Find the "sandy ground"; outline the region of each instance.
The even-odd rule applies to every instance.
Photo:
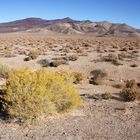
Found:
[[[78,109],[68,113],[51,117],[48,118],[43,124],[32,127],[26,127],[20,126],[15,123],[9,123],[0,119],[0,140],[28,140],[32,139],[37,140],[99,140],[140,140],[140,101],[130,102],[123,102],[119,95],[120,89],[113,87],[114,84],[119,83],[123,80],[134,79],[140,82],[140,57],[137,58],[137,60],[129,61],[122,61],[123,65],[116,66],[111,64],[107,62],[97,61],[100,57],[100,55],[104,55],[91,50],[87,56],[81,56],[78,60],[73,62],[69,62],[69,65],[61,65],[56,69],[68,69],[74,71],[80,71],[85,74],[85,78],[83,82],[77,86],[79,93],[83,99],[83,103]],[[43,58],[49,59],[53,56],[56,56],[57,54],[52,52],[45,56],[39,56],[36,60],[32,60],[28,62],[23,61],[26,55],[17,55],[17,57],[7,58],[1,57],[0,62],[8,65],[12,67],[30,67],[34,69],[41,68],[40,64],[37,64],[37,61]],[[89,78],[90,72],[95,69],[101,69],[107,72],[107,76],[103,85],[93,85],[89,84]],[[103,100],[100,95],[107,92],[112,94],[112,98],[108,100]],[[135,62],[138,66],[138,67],[133,68],[129,66]]]

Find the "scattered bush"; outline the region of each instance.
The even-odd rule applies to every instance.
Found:
[[[111,49],[107,51],[111,52],[115,52],[115,50]]]
[[[122,89],[124,87],[124,83],[119,83],[112,86],[119,89]]]
[[[133,79],[131,80],[127,80],[125,84],[125,88],[136,88],[137,84],[137,82]]]
[[[103,59],[105,61],[110,62],[115,65],[122,65],[119,61],[119,56],[115,54],[108,54],[108,56],[104,56]]]
[[[127,47],[124,47],[119,50],[121,51],[126,51],[127,53],[128,49]]]
[[[58,58],[53,58],[52,62],[50,62],[50,66],[53,67],[58,67],[58,66],[63,64],[67,64],[67,59],[65,57],[62,57]]]
[[[29,61],[33,59],[31,57],[27,57],[23,59],[25,60],[23,61]]]
[[[11,57],[16,57],[16,55],[15,55],[9,50],[4,52],[4,57],[10,58]]]
[[[117,60],[113,60],[112,63],[113,64],[117,66],[119,65],[123,65],[120,61],[116,59]]]
[[[133,67],[138,67],[138,65],[136,64],[133,64],[129,66]]]
[[[36,119],[43,115],[49,115],[50,113],[67,111],[76,107],[80,105],[81,99],[77,92],[77,91],[73,84],[72,77],[71,77],[63,72],[53,72],[46,69],[43,69],[32,72],[32,71],[26,68],[22,69],[11,70],[8,75],[8,78],[5,85],[3,90],[5,91],[4,95],[1,95],[1,97],[5,102],[6,100],[6,104],[3,103],[4,107],[4,111],[8,113],[10,116],[15,117],[24,121],[29,120]]]
[[[138,50],[134,50],[134,51],[131,52],[133,53],[139,53],[139,51]]]
[[[84,78],[83,73],[79,72],[73,72],[72,74],[74,78],[74,82],[75,84],[79,84],[83,79]]]
[[[132,88],[125,88],[121,91],[121,95],[125,101],[134,101],[137,97],[137,93],[136,89]]]
[[[134,50],[134,47],[130,47],[127,49],[131,50]]]
[[[118,59],[121,60],[125,60],[123,59],[127,57],[125,53],[123,52],[119,54],[118,55]]]
[[[50,65],[48,60],[46,59],[42,59],[37,62],[40,64],[44,67],[48,67]]]
[[[77,54],[73,54],[69,56],[68,57],[69,62],[70,61],[74,61],[78,60],[78,55]]]
[[[139,98],[140,93],[139,92],[137,88],[137,83],[133,78],[132,80],[128,80],[126,81],[124,86],[121,92],[121,95],[125,101],[133,101],[138,98]]]
[[[28,61],[36,59],[39,55],[39,52],[37,51],[32,51],[27,55],[29,56],[25,58],[24,61]]]
[[[107,75],[106,73],[99,69],[92,71],[91,74],[92,76],[89,82],[90,82],[90,84],[98,85],[102,83],[103,78]]]
[[[39,54],[38,51],[31,51],[28,56],[33,60],[37,58]]]
[[[137,85],[140,89],[140,82],[138,82]]]
[[[52,67],[57,67],[62,64],[63,64],[62,61],[58,60],[55,60],[49,63],[51,64],[48,64]]]
[[[8,73],[10,70],[10,69],[7,65],[1,64],[0,65],[0,77],[5,78],[7,78],[8,74]]]
[[[105,93],[101,95],[103,99],[107,100],[111,98],[112,98],[112,97],[111,93]]]
[[[118,55],[114,54],[108,54],[108,56],[105,56],[103,59],[108,62],[112,62],[117,60],[118,59]]]

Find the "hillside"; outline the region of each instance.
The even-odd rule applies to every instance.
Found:
[[[85,34],[89,35],[98,36],[108,36],[135,37],[140,37],[140,30],[138,29],[136,29],[126,24],[115,23],[107,22],[109,21],[97,22],[93,22],[89,20],[81,21],[74,20],[68,17],[67,17],[63,19],[49,20],[38,18],[30,18],[19,20],[14,21],[5,23],[0,23],[0,33],[5,33],[18,32],[25,31],[23,32],[40,33],[46,33],[50,34],[51,33],[55,34],[55,33],[68,35],[77,34],[85,35]]]

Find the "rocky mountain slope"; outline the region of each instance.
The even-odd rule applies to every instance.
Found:
[[[18,20],[11,22],[4,23],[0,23],[0,33],[20,32],[22,31],[26,32],[37,33],[56,33],[69,35],[74,34],[79,34],[83,35],[86,34],[96,36],[113,36],[132,37],[140,37],[140,30],[138,29],[136,29],[126,24],[115,23],[111,23],[107,21],[99,22],[93,22],[89,20],[81,21],[74,20],[68,17],[67,18],[61,19],[51,20],[47,20],[39,18],[30,18],[19,20]]]

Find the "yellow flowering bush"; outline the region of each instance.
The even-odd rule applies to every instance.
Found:
[[[71,109],[75,108],[79,106],[81,102],[81,99],[73,83],[72,77],[64,72],[54,72],[47,69],[42,69],[35,71],[31,71],[31,70],[27,68],[22,68],[24,69],[19,69],[11,70],[8,75],[8,78],[4,87],[5,92],[2,96],[3,100],[7,101],[8,104],[4,106],[4,110],[10,115],[23,120],[39,118],[42,115],[49,115],[50,113],[57,112],[67,111]]]

